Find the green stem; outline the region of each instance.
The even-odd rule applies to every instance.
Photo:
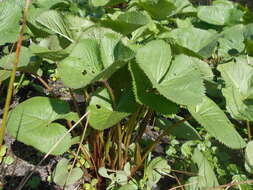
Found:
[[[24,80],[24,78],[25,74],[23,72],[18,83],[15,89],[14,90],[14,95],[17,93]]]
[[[7,95],[5,103],[3,116],[2,125],[0,128],[0,149],[2,145],[4,138],[6,125],[7,123],[8,115],[10,104],[13,92],[13,84],[14,84],[17,67],[19,63],[21,49],[23,38],[25,28],[26,24],[27,17],[28,15],[28,11],[30,0],[26,0],[26,3],[24,8],[23,21],[21,28],[17,45],[15,61],[13,65],[13,69],[12,70],[8,88]]]
[[[145,116],[143,120],[140,125],[138,133],[136,137],[136,141],[140,141],[142,137],[145,132],[147,126],[150,121],[151,120],[154,113],[153,111],[149,110],[148,111]]]
[[[105,81],[102,81],[104,85],[107,89],[110,95],[112,101],[112,105],[115,110],[116,106],[116,100],[114,95],[113,90],[110,86],[107,80],[103,80]]]
[[[192,118],[193,117],[191,117],[181,120],[174,124],[170,127],[168,128],[160,135],[158,137],[147,149],[142,157],[142,159],[140,163],[131,170],[131,176],[133,176],[136,171],[142,166],[142,164],[145,160],[149,154],[149,153],[153,151],[153,149],[157,146],[155,145],[159,144],[163,137],[168,134],[171,130],[173,128],[174,128],[188,120]]]

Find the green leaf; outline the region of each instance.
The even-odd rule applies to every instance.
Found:
[[[6,158],[5,156],[3,160],[4,164],[8,165],[12,165],[10,164],[14,163],[14,161],[15,161],[13,157],[9,156],[6,156]]]
[[[147,183],[148,187],[152,187],[155,184],[161,179],[162,175],[163,174],[168,175],[166,174],[170,173],[171,169],[167,162],[168,161],[161,157],[157,157],[153,159],[152,160],[148,165],[144,173],[147,177],[148,178]]]
[[[190,58],[184,55],[180,55],[176,57],[174,61],[171,64],[171,50],[169,45],[163,41],[159,40],[149,42],[143,48],[138,49],[136,57],[137,62],[146,75],[149,79],[153,85],[153,87],[157,89],[159,93],[168,99],[174,102],[179,104],[190,105],[200,103],[201,99],[204,94],[204,90],[203,81],[199,70],[195,66]],[[189,81],[186,84],[185,81]]]
[[[8,42],[13,42],[17,41],[19,33],[19,21],[21,17],[22,8],[22,4],[19,1],[15,0],[5,0],[1,2],[0,3],[0,45],[3,45]]]
[[[91,126],[96,129],[101,130],[111,127],[119,122],[124,118],[128,116],[129,114],[134,112],[137,109],[136,104],[134,101],[133,95],[126,93],[122,96],[116,106],[115,110],[114,111],[113,104],[113,103],[109,94],[107,90],[103,89],[104,90],[99,90],[92,98],[90,103],[88,107],[89,114],[88,119]]]
[[[82,169],[80,168],[73,168],[70,174],[69,174],[68,170],[68,166],[69,160],[62,158],[58,163],[53,173],[53,180],[56,184],[61,186],[68,185],[75,183],[77,181],[82,177],[83,173]]]
[[[36,72],[38,68],[40,63],[34,59],[32,59],[33,54],[31,53],[30,49],[27,48],[23,46],[21,48],[19,64],[18,65],[17,70],[22,71],[24,71],[34,73]],[[10,54],[2,57],[0,60],[0,68],[8,70],[12,70],[12,68],[16,59],[16,53],[14,52]]]
[[[165,115],[169,115],[177,113],[178,109],[179,109],[177,105],[156,92],[154,90],[152,84],[148,78],[135,62],[132,62],[129,66],[130,71],[131,71],[134,94],[137,102],[148,106],[152,109],[153,109],[157,112]]]
[[[173,128],[172,127],[173,123],[170,120],[162,118],[160,118],[156,120],[156,124],[158,127],[163,129],[166,130],[169,128],[171,129],[168,135],[172,135],[176,137],[176,138],[188,140],[200,140],[201,138],[196,129],[195,129],[187,122],[185,122]],[[184,118],[178,117],[176,118],[176,122],[178,122]]]
[[[150,79],[152,81],[159,83],[162,79],[170,66],[171,58],[172,58],[170,45],[161,40],[156,40],[148,43],[137,51],[136,59],[141,68],[143,69],[146,74]]]
[[[50,10],[44,12],[37,17],[36,21],[43,26],[49,30],[60,35],[61,36],[67,39],[71,42],[73,42],[73,37],[70,30],[69,29],[69,25],[64,18],[65,17],[58,12],[54,10]]]
[[[194,12],[194,8],[190,2],[188,1],[190,0],[170,0],[174,5],[176,8],[175,12],[174,10],[172,14],[173,15],[183,13]]]
[[[1,70],[0,71],[0,81],[3,81],[10,77],[11,71]]]
[[[222,76],[225,81],[226,86],[222,90],[222,92],[226,99],[226,103],[227,109],[234,119],[245,120],[253,121],[253,104],[252,100],[253,96],[253,67],[249,66],[247,62],[228,62],[230,63],[223,64],[218,66],[218,70],[220,71]]]
[[[94,24],[92,21],[91,21],[82,17],[80,17],[72,15],[64,15],[64,19],[67,24],[68,28],[71,33],[72,36],[75,41],[78,41],[80,37],[85,31],[95,25]]]
[[[208,81],[213,81],[214,75],[210,66],[208,63],[201,60],[197,58],[192,57],[188,57],[188,58],[195,66],[199,71],[201,73],[201,77],[205,80]]]
[[[245,163],[246,169],[249,173],[253,173],[253,141],[252,141],[248,142],[248,143],[245,150]]]
[[[195,106],[189,106],[188,108],[193,117],[213,136],[222,143],[231,148],[236,149],[244,148],[246,144],[245,143],[245,142],[235,129],[233,125],[223,112],[212,100],[207,97],[204,97],[201,103],[200,103]]]
[[[70,108],[68,104],[61,100],[54,99],[43,97],[33,97],[23,102],[17,106],[10,112],[8,120],[7,128],[8,132],[18,140],[28,145],[30,145],[42,152],[47,153],[53,146],[67,131],[65,127],[58,123],[54,123],[54,121],[60,119],[64,119],[66,115],[70,112]],[[71,144],[71,136],[69,133],[55,149],[52,154],[56,155],[60,155],[68,150]]]
[[[197,14],[198,18],[210,24],[219,25],[226,25],[238,23],[241,21],[243,14],[244,13],[240,10],[228,4],[216,4],[212,6],[200,6],[199,5]]]
[[[58,66],[59,75],[66,86],[73,88],[81,88],[86,86],[91,83],[96,81],[108,79],[113,73],[126,64],[125,60],[127,60],[132,57],[132,51],[122,45],[121,44],[119,36],[114,34],[106,34],[101,40],[99,45],[98,41],[90,39],[81,40],[73,49],[69,57],[60,62]],[[72,78],[68,77],[72,75]]]
[[[150,13],[154,18],[159,19],[166,19],[166,17],[170,16],[176,8],[174,4],[169,0],[139,0],[139,4],[142,8]]]
[[[42,58],[48,59],[54,61],[59,61],[67,57],[69,54],[68,50],[63,48],[60,40],[56,35],[52,35],[46,38],[45,38],[39,42],[39,44],[32,43],[29,48],[33,54],[34,54]]]
[[[201,102],[202,98],[204,95],[205,89],[203,84],[203,80],[201,76],[201,73],[192,60],[187,56],[183,55],[178,55],[172,63],[162,82],[160,82],[159,86],[157,86],[158,91],[162,94],[167,98],[179,104],[188,105],[193,105],[198,103]]]
[[[61,3],[65,1],[63,0],[53,0],[55,1],[47,0],[38,0],[33,3],[36,4],[37,7],[50,9],[50,8],[59,3]]]
[[[168,36],[169,37],[175,40],[177,44],[194,52],[201,56],[206,57],[210,57],[212,54],[214,49],[217,44],[217,40],[219,36],[214,32],[192,27],[187,27],[189,28],[178,28],[171,31]]]
[[[127,11],[129,12],[117,13],[117,12],[109,18],[102,20],[102,25],[106,27],[112,28],[113,30],[121,33],[126,35],[129,34],[134,31],[138,28],[144,25],[147,25],[151,20],[151,18],[147,16],[149,15],[142,13],[144,12],[136,11]]]
[[[212,167],[208,160],[199,150],[195,148],[192,158],[193,162],[197,164],[199,170],[198,172],[198,176],[196,177],[191,177],[188,182],[194,184],[192,187],[192,185],[187,187],[186,189],[189,190],[203,189],[208,188],[215,187],[219,185],[218,181]]]
[[[96,7],[101,6],[111,6],[119,4],[124,2],[128,2],[125,0],[91,0],[92,5]]]
[[[245,47],[244,42],[244,34],[243,36],[244,26],[242,25],[236,25],[234,26],[226,29],[222,32],[223,36],[223,37],[218,40],[219,44],[218,55],[222,57],[228,57],[237,55],[243,51]]]

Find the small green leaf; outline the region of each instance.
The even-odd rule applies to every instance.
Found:
[[[6,165],[10,165],[15,161],[13,157],[9,156],[5,156],[7,157],[4,157],[3,161]]]
[[[168,120],[163,118],[159,118],[156,122],[156,124],[158,127],[163,129],[166,130],[169,128],[171,129],[168,135],[172,135],[179,139],[192,140],[200,140],[201,138],[197,131],[187,122],[185,122],[181,124],[180,125],[173,128],[171,127],[173,124],[172,122]],[[178,122],[184,118],[177,117],[176,122]]]
[[[133,99],[134,99],[132,94],[126,93],[121,97],[118,104],[117,105],[116,110],[113,109],[113,104],[110,96],[107,90],[105,89],[103,90],[99,90],[92,98],[90,103],[88,107],[89,114],[88,119],[91,126],[96,129],[101,130],[111,127],[119,122],[124,118],[128,116],[128,115],[136,110],[136,105]]]
[[[63,159],[59,161],[53,173],[53,181],[58,185],[62,186],[72,184],[79,180],[82,176],[83,175],[83,171],[79,168],[73,168],[70,174],[68,171],[68,166],[69,160],[68,160],[64,158]]]
[[[199,19],[208,23],[216,25],[225,25],[238,23],[242,19],[243,13],[241,10],[235,8],[235,7],[228,4],[216,4],[212,6],[200,6],[199,5],[197,14]]]
[[[171,172],[171,169],[167,162],[168,161],[161,157],[157,157],[153,159],[152,160],[148,165],[145,171],[144,172],[148,179],[147,183],[148,187],[151,187],[159,181],[162,176],[162,174],[166,174],[165,175]]]
[[[196,177],[191,177],[188,182],[188,183],[192,183],[194,184],[185,188],[188,190],[204,189],[210,187],[215,187],[219,185],[218,181],[212,167],[207,159],[199,150],[195,148],[192,158],[193,162],[197,164],[198,166],[199,171],[198,172],[198,176]]]

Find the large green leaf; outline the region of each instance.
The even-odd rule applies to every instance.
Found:
[[[191,177],[188,182],[191,183],[193,183],[193,185],[187,186],[186,189],[189,190],[193,190],[209,188],[218,186],[219,184],[215,174],[211,165],[206,157],[196,148],[195,147],[194,152],[192,158],[193,162],[197,164],[198,168],[198,176],[194,177]]]
[[[148,78],[135,62],[132,63],[128,65],[133,79],[132,84],[133,82],[133,88],[136,100],[138,103],[146,105],[153,109],[157,112],[165,115],[169,115],[177,113],[178,109],[178,106],[174,103],[167,99],[163,96],[154,91],[152,84]]]
[[[21,3],[19,1],[15,0],[5,0],[1,2],[0,3],[0,45],[2,45],[8,42],[13,42],[17,41],[19,33],[19,21],[21,17],[22,7]]]
[[[212,54],[215,47],[217,43],[217,40],[219,36],[214,32],[209,31],[193,27],[189,27],[185,28],[178,28],[173,30],[169,33],[168,37],[174,39],[177,44],[194,52],[204,57],[210,57]]]
[[[67,131],[65,127],[58,123],[54,123],[54,121],[60,119],[64,119],[70,113],[70,109],[69,105],[65,101],[43,97],[35,97],[31,98],[20,104],[11,111],[9,115],[7,127],[8,132],[18,140],[39,150],[45,153],[49,151],[53,146]],[[51,154],[59,155],[67,151],[71,144],[71,136],[69,133],[61,142]]]
[[[234,24],[240,22],[242,18],[243,14],[243,12],[232,5],[230,4],[217,3],[217,4],[210,6],[200,6],[199,5],[197,14],[199,19],[208,23],[216,25],[223,25]]]
[[[236,119],[253,121],[253,104],[252,100],[253,96],[253,67],[249,66],[247,62],[228,62],[230,63],[223,64],[218,66],[218,70],[220,71],[222,76],[226,83],[226,87],[222,89],[222,92],[226,99],[226,103],[227,109],[232,116],[232,117]]]
[[[203,98],[202,102],[195,106],[189,106],[188,108],[193,117],[213,136],[222,143],[231,148],[238,149],[245,147],[245,142],[239,134],[235,129],[233,125],[223,112],[212,100],[207,97],[206,97],[204,98]]]
[[[60,76],[65,85],[72,88],[79,88],[84,87],[89,84],[96,81],[108,79],[113,73],[124,65],[126,60],[132,57],[132,51],[121,44],[120,37],[119,35],[111,34],[106,34],[100,41],[100,45],[97,40],[87,39],[81,40],[73,49],[69,57],[68,57],[58,64],[58,68]],[[68,76],[72,76],[71,78]]]
[[[174,4],[169,0],[139,0],[139,5],[144,9],[150,13],[154,18],[161,19],[166,19],[166,17],[170,16],[176,8]]]
[[[136,11],[127,11],[129,12],[119,13],[121,14],[116,13],[109,18],[106,19],[102,21],[102,23],[105,27],[109,27],[116,31],[126,35],[129,34],[138,28],[149,23],[151,19],[147,16],[149,15],[142,13],[144,12]]]
[[[103,90],[99,90],[92,98],[90,103],[88,107],[89,114],[88,119],[91,126],[96,129],[101,130],[111,127],[119,122],[124,118],[128,116],[129,114],[134,112],[137,108],[134,99],[133,95],[130,93],[124,93],[120,98],[115,108],[113,108],[113,103],[111,98],[107,90],[105,89]]]
[[[136,59],[140,66],[144,71],[151,81],[153,81],[157,83],[159,83],[162,79],[170,66],[172,56],[171,55],[171,50],[170,45],[161,40],[156,40],[150,42],[141,48],[137,51]]]
[[[190,58],[184,55],[180,55],[176,57],[174,61],[173,60],[171,64],[171,50],[169,45],[163,41],[159,40],[150,42],[141,48],[137,52],[136,59],[141,69],[142,69],[153,85],[153,87],[157,89],[159,93],[176,103],[180,104],[189,105],[196,104],[200,102],[204,92],[203,80],[200,72]]]
[[[37,17],[36,21],[43,26],[49,30],[60,35],[61,36],[67,39],[71,42],[73,42],[73,37],[69,28],[69,24],[66,20],[62,14],[54,10],[50,10],[44,12]]]
[[[244,42],[244,34],[243,36],[244,26],[242,25],[236,25],[226,29],[222,32],[223,36],[223,37],[218,40],[219,44],[218,55],[222,57],[228,57],[237,55],[243,51],[245,47]]]

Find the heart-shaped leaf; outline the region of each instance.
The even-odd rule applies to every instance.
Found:
[[[137,62],[146,75],[149,79],[153,85],[158,91],[160,93],[167,98],[172,101],[179,104],[190,105],[199,103],[204,94],[204,89],[203,80],[201,77],[201,73],[195,65],[191,59],[184,55],[180,55],[176,57],[174,61],[173,60],[171,64],[171,50],[169,45],[163,41],[159,40],[149,42],[143,48],[138,49],[136,57]],[[186,84],[185,81],[189,81]]]
[[[101,130],[111,127],[119,122],[124,118],[135,111],[136,111],[137,107],[136,103],[135,103],[133,95],[129,92],[124,93],[117,104],[115,108],[113,108],[113,103],[109,94],[107,90],[105,89],[103,90],[99,90],[92,98],[90,103],[88,107],[89,114],[88,119],[91,126],[96,129]]]
[[[9,115],[7,127],[8,132],[18,140],[28,145],[30,145],[44,153],[48,152],[54,145],[67,131],[65,127],[58,123],[53,123],[53,121],[67,117],[70,112],[70,107],[65,101],[43,97],[35,97],[31,98],[20,104],[11,111]],[[71,136],[69,133],[55,149],[51,154],[59,155],[67,151],[71,144]]]

